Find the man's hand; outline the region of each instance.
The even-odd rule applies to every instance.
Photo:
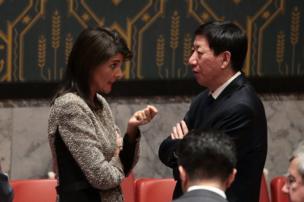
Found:
[[[174,140],[178,139],[182,139],[187,135],[189,131],[188,132],[188,128],[185,122],[186,121],[182,121],[178,123],[177,122],[176,126],[173,127],[171,134],[171,138]]]

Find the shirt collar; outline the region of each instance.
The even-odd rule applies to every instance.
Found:
[[[228,85],[240,75],[241,75],[241,72],[239,71],[236,73],[229,79],[223,84],[214,91],[211,93],[212,97],[216,100]]]
[[[213,192],[219,195],[225,199],[227,199],[226,195],[224,191],[216,187],[209,186],[203,185],[196,185],[194,186],[190,186],[187,191],[188,192],[196,190],[205,190]]]

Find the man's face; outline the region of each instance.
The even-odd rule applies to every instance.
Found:
[[[304,186],[302,178],[298,171],[299,158],[296,158],[292,160],[289,166],[288,172],[287,181],[283,188],[282,189],[283,192],[288,194],[291,202],[304,202]]]
[[[197,35],[195,38],[193,45],[193,50],[192,54],[189,59],[188,63],[190,64],[192,71],[193,72],[197,82],[202,86],[206,87],[212,90],[216,90],[215,89],[211,89],[216,85],[217,80],[221,73],[222,59],[222,55],[215,56],[213,50],[210,49],[207,39],[203,36]]]

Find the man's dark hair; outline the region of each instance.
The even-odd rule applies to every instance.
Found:
[[[233,171],[236,166],[236,157],[234,145],[230,138],[225,134],[221,132],[215,131],[200,131],[194,130],[189,133],[184,139],[182,139],[177,149],[178,162],[185,170],[189,176],[190,180],[217,179],[225,181]]]
[[[222,22],[209,22],[201,25],[197,28],[195,32],[195,36],[199,35],[205,37],[209,44],[210,49],[213,51],[216,56],[225,51],[229,51],[231,54],[231,63],[232,67],[235,71],[239,71],[242,69],[246,55],[247,51],[247,37],[245,32],[241,30],[238,26],[233,23],[228,21]]]

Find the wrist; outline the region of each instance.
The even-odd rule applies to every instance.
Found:
[[[138,126],[136,126],[128,124],[127,130],[127,134],[130,139],[135,140],[139,135],[139,130]]]

